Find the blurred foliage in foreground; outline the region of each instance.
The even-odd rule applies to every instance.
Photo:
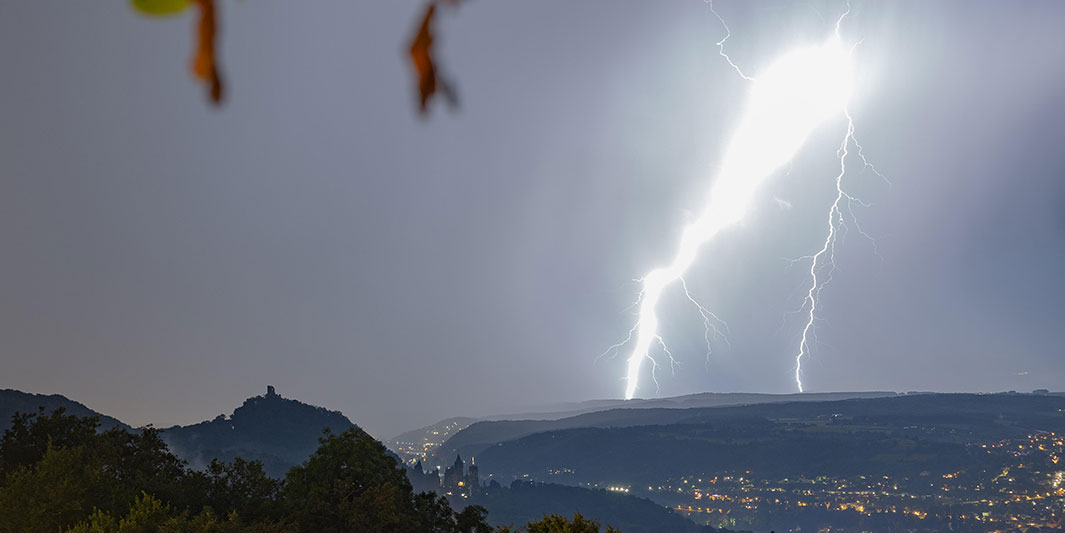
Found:
[[[218,62],[219,10],[215,0],[130,0],[132,8],[137,12],[152,17],[167,17],[180,14],[194,5],[197,11],[196,37],[191,65],[193,78],[207,85],[209,100],[216,105],[221,104],[223,97],[223,85]],[[428,101],[438,93],[453,107],[458,103],[453,85],[445,80],[440,74],[435,55],[433,31],[437,13],[437,5],[457,6],[461,0],[428,0],[421,21],[410,45],[410,63],[414,70],[419,108],[423,116],[428,110]]]
[[[414,493],[404,469],[386,452],[383,445],[355,427],[339,434],[325,432],[317,449],[306,462],[292,468],[282,481],[267,476],[259,461],[211,462],[204,471],[193,470],[169,452],[158,431],[150,427],[134,432],[118,427],[99,432],[98,418],[67,415],[62,408],[47,414],[44,409],[32,414],[17,413],[0,441],[0,532],[141,533],[171,533],[404,532],[487,533],[494,530],[486,523],[486,510],[473,505],[457,513],[446,499],[431,492]],[[503,527],[498,532],[559,533],[598,533],[600,524],[577,515],[572,520],[554,514],[518,529]]]

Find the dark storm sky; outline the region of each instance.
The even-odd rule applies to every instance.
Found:
[[[286,396],[337,409],[382,438],[450,415],[479,414],[623,394],[624,358],[594,361],[631,326],[637,276],[670,258],[681,225],[699,210],[748,87],[716,54],[723,30],[702,1],[473,1],[441,17],[442,63],[458,84],[463,105],[455,114],[438,107],[427,122],[413,113],[412,80],[402,50],[421,9],[418,1],[224,2],[221,58],[231,97],[221,110],[210,109],[186,74],[193,19],[148,20],[134,15],[124,2],[34,1],[0,4],[0,388],[64,394],[134,424],[190,423],[213,417],[273,384]],[[805,369],[808,390],[1026,390],[1063,387],[1065,304],[1065,2],[966,2],[859,3],[843,27],[847,39],[864,39],[857,52],[859,79],[851,110],[867,154],[894,183],[889,187],[870,173],[848,175],[847,184],[875,206],[857,211],[864,229],[877,237],[881,257],[853,231],[839,249],[840,271],[824,293],[818,345]],[[708,246],[688,277],[692,290],[731,325],[731,349],[719,342],[707,369],[698,315],[675,290],[662,300],[663,333],[682,364],[676,375],[660,374],[661,396],[708,391],[792,392],[793,354],[801,323],[786,312],[800,305],[807,267],[786,260],[815,251],[823,239],[842,121],[818,129],[794,163],[771,180],[745,222]],[[792,46],[822,41],[843,4],[718,1],[718,9],[732,25],[732,57],[751,73]],[[648,380],[639,393],[656,394]]]

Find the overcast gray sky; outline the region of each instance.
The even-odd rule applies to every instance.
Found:
[[[133,424],[193,423],[226,412],[272,383],[282,395],[337,409],[382,438],[451,415],[500,412],[556,402],[623,395],[624,357],[596,362],[594,356],[626,335],[638,286],[630,281],[671,257],[681,225],[700,209],[748,87],[716,52],[724,32],[703,1],[478,1],[441,14],[441,65],[456,81],[463,105],[455,113],[438,106],[426,122],[417,118],[404,46],[421,11],[421,1],[223,2],[221,56],[230,96],[223,109],[211,109],[188,76],[193,18],[150,20],[135,15],[124,2],[33,1],[0,3],[0,387],[67,395]],[[838,274],[823,294],[817,346],[805,369],[808,390],[1026,390],[1063,387],[1065,274],[1065,2],[965,2],[856,3],[843,35],[857,41],[858,87],[851,107],[865,152],[894,183],[889,187],[870,173],[849,175],[847,185],[875,205],[857,213],[881,251],[853,233],[840,245]],[[676,375],[660,375],[661,396],[707,391],[793,392],[792,366],[801,320],[785,314],[801,305],[806,267],[786,261],[816,250],[823,239],[842,121],[820,128],[790,167],[771,179],[745,222],[706,247],[688,278],[692,291],[731,325],[730,348],[719,342],[708,368],[704,363],[700,321],[680,293],[668,291],[662,303],[663,333],[681,363]],[[718,1],[717,8],[733,28],[728,50],[752,74],[792,46],[821,42],[844,4]]]

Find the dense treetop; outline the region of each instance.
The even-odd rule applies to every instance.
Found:
[[[380,443],[355,426],[337,434],[326,430],[316,451],[303,463],[292,468],[282,481],[268,476],[260,462],[236,458],[225,462],[214,460],[202,471],[189,469],[187,463],[170,453],[158,430],[149,427],[135,432],[119,427],[101,431],[98,418],[69,415],[61,408],[49,413],[42,408],[35,413],[16,414],[0,441],[0,533],[63,531],[81,533],[126,532],[350,532],[404,532],[487,533],[493,530],[486,521],[486,509],[473,504],[456,513],[445,498],[430,492],[414,493],[405,471]],[[599,525],[578,515],[571,520],[554,515],[518,529],[538,533],[599,531]]]

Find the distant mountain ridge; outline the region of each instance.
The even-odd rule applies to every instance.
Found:
[[[49,413],[60,407],[64,408],[67,414],[76,415],[82,417],[94,416],[99,418],[101,429],[109,429],[115,427],[121,427],[125,429],[131,429],[129,426],[115,418],[100,413],[89,408],[81,403],[58,394],[49,395],[29,393],[11,389],[1,389],[0,394],[0,435],[10,427],[12,416],[16,413],[35,413],[42,407]]]
[[[1065,397],[1057,394],[925,394],[884,398],[682,409],[629,410],[619,409],[550,422],[532,421],[475,424],[469,428],[463,456],[479,448],[477,459],[482,473],[503,481],[515,478],[551,479],[570,484],[617,480],[644,486],[675,478],[732,470],[752,470],[771,477],[894,473],[915,476],[926,470],[938,475],[968,468],[1000,470],[1000,466],[986,463],[1004,458],[971,444],[993,442],[1035,434],[1065,432]],[[495,436],[535,430],[532,434],[487,444]],[[445,449],[456,448],[450,440]],[[564,469],[565,475],[551,474]]]
[[[688,410],[710,408],[774,404],[839,401],[844,400],[889,398],[898,397],[899,393],[887,391],[801,393],[789,394],[747,393],[700,393],[675,397],[626,400],[596,400],[556,406],[561,411],[488,416],[469,425],[434,449],[427,463],[434,466],[446,465],[457,454],[472,456],[497,443],[545,431],[584,427],[614,427],[674,423],[681,419],[691,416]]]
[[[603,399],[563,403],[516,414],[482,417],[481,420],[528,419],[554,419],[617,408],[632,409],[665,408],[677,409],[774,403],[842,400],[847,399],[893,397],[901,394],[893,391],[845,391],[839,392],[785,393],[707,392],[660,398],[635,398],[630,400],[616,399]]]

